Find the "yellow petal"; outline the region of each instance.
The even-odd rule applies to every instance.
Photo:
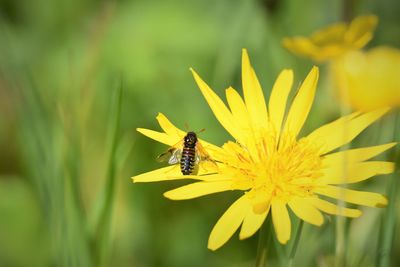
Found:
[[[221,192],[229,190],[232,190],[232,181],[227,181],[207,182],[201,181],[203,182],[198,182],[183,186],[176,189],[165,192],[164,195],[167,198],[174,200],[180,200],[191,199],[214,193]]]
[[[290,108],[285,125],[285,130],[283,131],[290,133],[291,136],[296,137],[301,129],[307,117],[312,105],[314,98],[316,88],[319,74],[318,68],[314,66],[310,72],[301,86]]]
[[[391,106],[397,106],[396,100],[398,100],[400,84],[400,77],[398,74],[398,67],[400,64],[400,51],[389,47],[376,47],[365,52],[357,51],[350,52],[334,62],[329,66],[332,73],[333,81],[337,84],[333,87],[336,89],[341,101],[350,106],[356,110],[373,110],[378,107]],[[376,88],[380,88],[378,91]]]
[[[323,48],[324,47],[331,46],[335,45],[338,46],[342,44],[345,32],[346,32],[347,26],[345,23],[340,22],[330,25],[329,25],[313,33],[310,37],[314,44]]]
[[[349,26],[348,30],[345,36],[347,42],[352,43],[353,46],[358,49],[363,47],[371,40],[373,36],[373,32],[377,26],[378,20],[377,16],[371,15],[365,16],[360,16],[354,19]]]
[[[314,131],[307,137],[310,141],[320,145],[321,146],[320,153],[324,154],[333,150],[351,141],[366,128],[375,121],[385,114],[390,109],[386,108],[375,110],[358,116],[357,117],[358,113],[354,113],[339,119],[331,123],[325,125],[319,128]]]
[[[163,129],[166,134],[179,138],[183,138],[186,134],[187,133],[183,131],[174,126],[166,117],[164,114],[161,113],[160,112],[156,118],[158,121],[161,128]]]
[[[335,186],[328,186],[330,185],[314,189],[316,193],[327,196],[332,198],[339,199],[351,203],[361,205],[373,207],[382,207],[386,206],[388,202],[386,197],[380,194],[371,192],[359,191],[343,188]]]
[[[372,158],[391,148],[397,144],[395,142],[386,144],[375,146],[360,148],[347,150],[334,153],[325,156],[323,160],[324,165],[329,166],[342,166],[345,164],[349,164],[364,161]]]
[[[353,46],[356,48],[361,48],[365,46],[373,37],[373,34],[370,32],[368,32],[358,38],[360,39],[358,39],[353,42]]]
[[[288,202],[289,206],[296,215],[298,217],[308,223],[318,226],[322,225],[324,220],[322,215],[320,211],[313,206],[307,199],[297,197]]]
[[[314,198],[310,199],[310,201],[316,208],[326,213],[334,215],[344,216],[348,217],[355,218],[359,217],[362,213],[361,211],[357,209],[353,209],[342,207],[340,207],[334,204],[319,198]]]
[[[278,199],[273,199],[271,204],[272,218],[273,223],[276,235],[278,240],[281,244],[285,244],[289,241],[291,234],[291,223],[287,208],[284,202]]]
[[[228,104],[234,118],[235,122],[237,122],[241,125],[248,126],[249,118],[247,111],[247,108],[242,98],[238,92],[230,86],[226,91],[226,96]]]
[[[221,155],[222,155],[224,151],[222,148],[207,142],[202,139],[199,139],[199,142],[203,148],[204,148],[211,158],[213,160],[218,161],[222,161]]]
[[[266,209],[263,213],[259,214],[255,213],[252,208],[249,208],[243,222],[239,236],[240,240],[242,240],[252,236],[262,225],[265,220],[265,219],[269,212],[270,206],[269,204]]]
[[[254,203],[254,200],[253,203],[253,213],[257,214],[261,214],[269,210],[271,204],[269,200],[268,201],[264,200],[257,203]]]
[[[311,57],[318,52],[318,47],[315,46],[308,38],[302,37],[296,37],[292,38],[284,38],[282,44],[283,42],[283,46],[293,53],[299,56],[310,57]]]
[[[241,224],[250,207],[250,204],[248,200],[246,195],[243,196],[233,203],[217,222],[212,231],[209,238],[208,245],[208,249],[215,250],[219,248],[228,241]]]
[[[255,144],[254,136],[255,135],[251,134],[252,128],[248,113],[247,108],[245,104],[237,91],[230,87],[226,91],[226,95],[228,103],[235,121],[240,128],[238,132],[238,136],[237,141],[245,146],[250,151],[251,155],[257,155],[257,148]]]
[[[132,177],[133,182],[152,182],[169,180],[188,179],[184,176],[183,176],[178,165],[172,165],[174,166],[170,166],[158,169],[148,172]]]
[[[265,100],[262,89],[253,68],[250,63],[249,57],[246,49],[242,49],[242,80],[243,92],[246,105],[251,119],[255,126],[263,128],[267,128],[268,118],[268,114],[266,105]]]
[[[175,145],[176,143],[180,141],[180,138],[176,136],[170,136],[164,133],[159,132],[147,129],[139,128],[137,128],[137,131],[146,136],[161,143],[171,146]]]
[[[189,69],[191,70],[195,80],[202,93],[217,119],[226,130],[227,130],[235,139],[237,135],[236,126],[231,113],[228,109],[224,103],[218,96],[199,76],[193,69]]]
[[[199,173],[196,175],[186,175],[184,176],[188,178],[186,179],[193,179],[198,180],[211,182],[224,181],[231,181],[232,179],[221,174],[217,173],[208,173],[208,170],[205,170],[200,168]]]
[[[318,128],[311,133],[306,137],[311,142],[321,146],[320,151],[321,154],[324,154],[341,146],[342,140],[339,145],[339,140],[336,140],[338,135],[336,132],[338,128],[342,130],[349,125],[351,120],[356,117],[361,113],[355,111],[354,113],[344,116],[334,121],[324,125]],[[329,139],[332,142],[328,142]]]
[[[282,127],[282,124],[285,113],[287,100],[289,94],[292,86],[293,80],[293,71],[284,69],[279,75],[273,87],[270,98],[269,102],[270,120],[277,134],[277,138],[279,138],[280,131]]]
[[[376,161],[371,161],[367,162],[361,162],[353,164],[333,166],[329,168],[322,170],[324,177],[320,178],[319,182],[323,183],[332,184],[342,184],[359,182],[367,179],[372,177],[376,175],[380,175],[392,173],[394,170],[394,163],[390,162]]]
[[[172,165],[165,167],[161,168],[148,172],[132,177],[133,182],[152,182],[169,180],[190,179],[205,181],[210,181],[214,182],[219,181],[231,181],[231,179],[224,176],[218,173],[214,173],[212,170],[202,169],[201,164],[197,175],[182,175],[179,165]]]

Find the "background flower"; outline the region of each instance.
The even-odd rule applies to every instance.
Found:
[[[373,110],[371,109],[387,106],[398,106],[400,103],[400,78],[399,74],[400,64],[400,50],[389,47],[376,47],[365,52],[361,51],[353,51],[336,60],[330,65],[332,77],[334,83],[333,87],[337,88],[341,101],[352,107],[356,110]]]
[[[377,17],[373,15],[369,15],[367,16],[360,16],[356,18],[350,23],[348,24],[341,22],[323,28],[311,34],[309,38],[305,37],[296,37],[283,39],[283,45],[292,52],[297,55],[311,58],[314,60],[319,62],[334,59],[350,51],[361,49],[371,40],[378,21]]]
[[[338,94],[343,105],[349,106],[354,110],[370,110],[376,108],[388,106],[396,106],[399,104],[400,90],[399,80],[395,72],[400,68],[399,57],[399,53],[397,49],[386,46],[368,50],[366,53],[361,50],[372,38],[378,20],[376,16],[371,15],[369,16],[360,16],[356,18],[348,25],[344,23],[338,23],[324,28],[312,34],[310,38],[303,37],[287,38],[283,39],[284,46],[296,55],[305,56],[317,61],[327,61],[329,65],[329,71],[332,79],[330,88]]]

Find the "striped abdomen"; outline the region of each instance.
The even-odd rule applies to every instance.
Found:
[[[195,166],[195,146],[185,146],[182,151],[182,153],[180,161],[180,165],[181,171],[183,175],[189,175],[192,173]]]

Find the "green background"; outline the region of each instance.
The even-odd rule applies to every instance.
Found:
[[[173,201],[163,198],[162,193],[187,182],[172,182],[133,184],[130,177],[162,166],[153,159],[168,148],[139,134],[135,128],[159,129],[155,118],[160,111],[183,130],[186,123],[191,130],[207,129],[200,137],[219,145],[230,138],[216,120],[193,80],[188,68],[193,67],[221,97],[229,85],[241,90],[240,67],[242,48],[247,48],[267,98],[280,69],[293,68],[295,73],[295,88],[302,81],[314,63],[309,60],[295,57],[281,46],[282,37],[306,35],[325,25],[362,14],[376,14],[380,18],[375,37],[368,47],[380,45],[400,46],[400,2],[394,0],[368,1],[224,0],[185,1],[181,0],[152,1],[38,0],[0,0],[0,266],[253,266],[257,252],[257,235],[241,242],[236,235],[223,247],[214,253],[207,249],[208,235],[218,219],[239,194],[235,192],[227,192],[188,201]],[[346,258],[348,266],[374,266],[382,250],[379,240],[385,210],[364,207],[361,219],[346,222]],[[322,228],[305,225],[295,260],[295,266],[332,266],[335,255],[335,218],[328,216]],[[321,76],[315,103],[303,133],[340,116],[340,106],[330,88],[325,66],[321,65]],[[390,116],[370,127],[353,145],[375,145],[393,140],[394,116]],[[359,185],[362,189],[385,193],[391,176],[382,176]],[[285,250],[272,242],[267,259],[271,266],[276,266]],[[391,253],[391,267],[400,265],[400,255]],[[392,251],[400,251],[400,236],[397,231]],[[398,226],[399,207],[396,203],[394,215]]]

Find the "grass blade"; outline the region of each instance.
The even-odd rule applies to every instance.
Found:
[[[105,266],[107,261],[110,241],[110,234],[113,211],[113,205],[115,197],[117,163],[116,158],[116,154],[118,141],[118,137],[121,113],[122,97],[123,86],[121,81],[113,96],[109,121],[108,132],[109,148],[108,163],[105,181],[102,193],[101,193],[99,201],[100,205],[98,218],[95,224],[92,240],[93,258],[96,266]]]

